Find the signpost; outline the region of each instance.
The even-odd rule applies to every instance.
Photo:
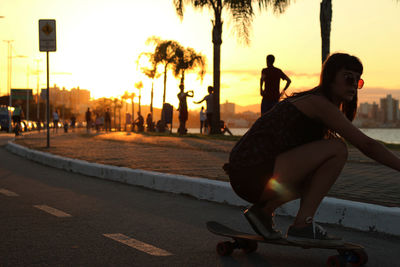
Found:
[[[14,100],[28,100],[33,99],[33,94],[32,89],[11,89],[11,93],[13,101]]]
[[[50,130],[49,128],[50,118],[49,83],[49,52],[56,52],[56,21],[53,19],[50,20],[39,20],[39,48],[40,52],[46,52],[47,60],[47,89],[46,93],[47,103],[47,145],[48,149],[50,146]]]

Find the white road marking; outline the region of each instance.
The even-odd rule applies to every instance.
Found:
[[[173,255],[169,252],[146,243],[140,241],[129,237],[119,233],[115,233],[117,234],[103,234],[104,236],[114,240],[146,253],[155,256],[170,256]]]
[[[19,196],[19,195],[11,191],[7,190],[3,188],[0,188],[0,193],[6,196],[14,197]]]
[[[34,207],[44,211],[57,217],[71,217],[71,215],[69,214],[54,208],[50,207],[46,205],[34,205]]]

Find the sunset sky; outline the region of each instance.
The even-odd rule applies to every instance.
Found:
[[[195,91],[194,100],[199,100],[205,95],[207,86],[212,84],[212,58],[211,25],[212,13],[207,10],[197,10],[187,7],[182,22],[177,16],[172,0],[155,0],[149,1],[126,0],[0,0],[0,7],[0,29],[1,40],[13,40],[13,55],[26,56],[13,59],[12,88],[32,88],[36,91],[36,59],[40,59],[40,88],[46,87],[46,53],[40,53],[38,45],[38,19],[57,19],[57,52],[50,53],[50,84],[69,89],[77,87],[90,90],[93,98],[119,96],[126,91],[135,91],[134,83],[141,80],[144,84],[142,103],[150,103],[150,81],[137,70],[136,63],[137,56],[144,51],[151,51],[152,47],[146,46],[145,41],[150,35],[178,41],[184,46],[193,48],[207,57],[207,75],[202,83],[193,75],[186,75],[186,89]],[[321,45],[319,19],[319,0],[298,0],[292,2],[284,14],[276,15],[270,11],[257,11],[251,29],[250,44],[246,45],[237,38],[230,16],[224,17],[221,69],[221,102],[229,101],[243,106],[260,103],[259,88],[260,71],[265,65],[266,54],[274,54],[276,58],[275,65],[283,70],[293,81],[288,93],[308,89],[318,84],[321,61]],[[400,99],[400,1],[390,0],[375,1],[369,0],[333,0],[333,13],[331,39],[331,52],[345,52],[358,56],[364,64],[365,87],[360,93],[359,100],[371,102],[389,92]],[[7,95],[7,43],[0,41],[0,95]],[[168,74],[167,101],[176,106],[179,80]],[[162,100],[163,80],[161,76],[155,83],[155,106],[160,107]],[[189,108],[199,108],[189,100]]]

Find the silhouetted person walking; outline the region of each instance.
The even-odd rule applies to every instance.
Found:
[[[54,127],[53,132],[56,132],[57,134],[58,130],[58,125],[59,119],[59,115],[57,110],[55,110],[55,112],[53,114],[53,119]]]
[[[260,83],[260,93],[263,98],[261,105],[261,116],[267,112],[277,104],[283,93],[289,86],[291,82],[290,78],[286,74],[282,72],[282,70],[273,66],[275,59],[274,55],[268,55],[266,59],[267,63],[267,68],[262,69]],[[287,81],[286,85],[281,94],[280,89],[280,80],[282,79]]]
[[[91,117],[91,113],[90,108],[88,108],[85,114],[85,117],[87,125],[86,124],[87,128],[87,133],[91,132],[90,131],[92,121]]]
[[[75,132],[76,119],[75,115],[72,115],[71,120],[71,124],[72,132]]]
[[[14,131],[16,136],[20,135],[20,131],[21,133],[22,131],[21,121],[24,116],[24,114],[20,104],[18,104],[15,108],[12,115],[12,119],[14,123]]]
[[[135,124],[138,128],[138,132],[143,132],[144,130],[144,119],[142,115],[138,112],[137,113],[138,117],[137,118],[134,122],[134,126]]]
[[[206,133],[206,128],[205,123],[207,118],[204,109],[203,105],[201,108],[200,115],[200,134],[204,133],[203,132],[203,126],[205,130]]]
[[[147,127],[147,131],[149,132],[153,132],[154,130],[154,124],[153,120],[152,115],[151,113],[148,113],[146,120]]]
[[[105,130],[106,132],[109,131],[111,132],[111,117],[110,110],[108,107],[105,113],[104,120],[105,118]]]
[[[178,129],[178,133],[182,135],[182,134],[186,134],[187,131],[186,126],[186,122],[188,118],[187,97],[193,97],[194,94],[193,91],[184,92],[184,85],[180,83],[179,89],[180,87],[180,92],[177,96],[179,100],[179,109],[178,107],[179,114],[179,118],[180,124]]]

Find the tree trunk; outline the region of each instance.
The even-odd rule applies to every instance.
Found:
[[[118,106],[119,114],[119,122],[118,131],[121,131],[121,111],[122,105],[120,106]]]
[[[324,62],[329,55],[330,51],[330,34],[331,30],[332,12],[332,4],[331,0],[323,0],[320,4],[320,20],[322,51],[322,63],[325,63]]]
[[[135,131],[134,130],[133,122],[135,121],[134,116],[134,98],[132,95],[131,99],[132,103],[132,120],[131,118],[132,122],[132,127],[131,131]]]
[[[215,16],[215,20],[213,23],[212,39],[213,45],[213,82],[214,92],[213,99],[214,103],[213,108],[214,108],[213,115],[213,120],[211,124],[211,134],[220,134],[219,120],[220,122],[220,65],[221,55],[222,33],[222,25],[223,23],[221,19],[221,14],[220,10],[222,9],[221,1],[218,1],[218,5],[220,6],[217,10]]]
[[[151,96],[150,111],[152,117],[153,119],[153,94],[154,80],[152,81]]]
[[[163,100],[163,104],[165,103],[166,97],[166,87],[167,71],[167,64],[165,65],[164,74],[164,85]]]
[[[141,89],[139,89],[139,114],[141,114]]]
[[[116,108],[116,103],[114,100],[114,126],[115,132],[117,130],[116,121],[116,112],[117,106]]]

